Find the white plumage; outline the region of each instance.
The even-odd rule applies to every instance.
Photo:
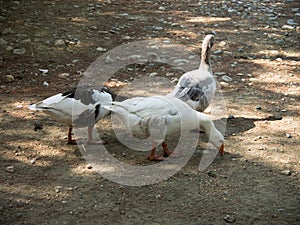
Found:
[[[215,127],[209,117],[202,113],[195,111],[188,105],[182,101],[172,96],[155,96],[153,97],[139,97],[128,99],[122,102],[112,102],[113,105],[106,108],[114,112],[118,116],[129,131],[136,137],[142,139],[149,137],[151,138],[153,144],[151,152],[147,159],[152,160],[163,160],[163,157],[155,155],[155,149],[158,144],[162,143],[164,154],[168,156],[172,153],[167,147],[165,140],[166,135],[180,132],[181,130],[188,131],[195,129],[199,129],[201,125],[209,136],[212,144],[219,149],[220,153],[223,154],[224,150],[224,138],[220,132]]]
[[[178,98],[187,103],[191,107],[196,110],[202,112],[208,107],[213,97],[216,90],[216,82],[213,75],[210,63],[209,54],[214,42],[214,35],[206,35],[202,43],[201,60],[200,64],[199,69],[187,72],[180,77],[178,83],[174,89],[169,95]]]
[[[39,110],[49,115],[56,120],[61,123],[69,126],[68,139],[68,144],[76,144],[76,140],[72,140],[71,134],[73,126],[84,127],[88,127],[88,144],[95,144],[100,143],[93,140],[92,135],[92,129],[95,123],[96,123],[102,118],[111,112],[102,106],[105,105],[110,105],[113,100],[114,95],[108,88],[104,87],[98,90],[98,89],[86,87],[81,87],[64,93],[57,94],[35,104],[29,105],[29,109],[34,110]]]

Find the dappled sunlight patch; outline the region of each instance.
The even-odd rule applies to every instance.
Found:
[[[207,23],[224,22],[229,21],[232,19],[228,17],[206,17],[198,16],[196,17],[190,17],[187,19],[186,20],[187,22],[196,23]]]

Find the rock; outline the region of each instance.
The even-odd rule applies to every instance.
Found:
[[[214,75],[221,76],[226,75],[226,73],[224,72],[215,72]]]
[[[18,55],[22,55],[26,53],[26,49],[25,48],[21,48],[19,49],[15,49],[14,48],[13,53]]]
[[[7,166],[6,169],[6,171],[10,173],[14,173],[15,171],[13,166]]]
[[[35,164],[35,163],[37,159],[35,158],[31,159],[30,162],[31,164]]]
[[[113,29],[109,30],[109,33],[114,34],[118,34],[119,32],[115,30],[111,30]]]
[[[106,52],[108,50],[106,48],[98,47],[96,50],[100,52]]]
[[[255,108],[258,110],[261,110],[263,108],[259,105],[258,104]]]
[[[58,77],[62,79],[65,79],[69,77],[69,73],[61,73],[57,75],[59,76]]]
[[[220,47],[223,47],[227,45],[227,42],[225,41],[221,41],[219,44]]]
[[[216,55],[220,55],[224,52],[220,49],[213,51],[213,54]]]
[[[49,85],[45,80],[43,83],[43,86],[48,87]]]
[[[13,49],[13,47],[12,46],[8,46],[4,49],[7,51],[12,51]]]
[[[220,85],[223,87],[228,87],[230,85],[228,83],[224,82],[220,82]]]
[[[163,11],[165,10],[165,7],[161,6],[158,8],[158,10]]]
[[[236,67],[238,64],[238,62],[233,62],[231,65],[231,67]]]
[[[299,24],[292,19],[288,19],[287,22],[288,25],[292,25],[293,26]]]
[[[63,39],[59,39],[55,41],[54,45],[57,46],[61,46],[65,45],[65,41]]]
[[[295,28],[292,26],[288,25],[284,25],[283,24],[282,29],[287,30],[292,30]]]
[[[58,193],[61,191],[62,187],[63,186],[56,186],[55,188],[55,192]]]
[[[165,29],[164,28],[159,26],[156,26],[152,28],[156,31],[160,31]]]
[[[39,69],[40,72],[44,74],[48,73],[48,69]]]
[[[288,138],[291,138],[292,137],[291,134],[287,133],[284,135]]]
[[[0,45],[6,45],[7,43],[7,41],[3,40],[5,39],[0,38]]]
[[[93,168],[91,164],[87,164],[86,167],[88,169],[92,169]]]
[[[236,221],[235,217],[230,215],[226,215],[223,219],[227,222],[230,223],[234,223]]]
[[[280,172],[282,173],[281,174],[288,176],[290,176],[292,174],[290,170],[284,170]]]
[[[21,43],[31,43],[31,39],[24,39],[26,40],[22,40]]]
[[[178,66],[183,65],[188,63],[188,60],[179,58],[178,59],[174,59],[173,62],[175,64],[180,65]]]
[[[230,82],[233,80],[232,78],[226,75],[224,75],[221,77],[223,81]]]
[[[158,75],[158,73],[157,72],[153,72],[149,74],[149,77],[153,77]]]
[[[125,36],[121,39],[126,40],[131,40],[133,38],[129,36]]]
[[[279,45],[281,45],[285,44],[285,41],[281,39],[277,39],[276,41],[275,39],[275,43]]]
[[[4,80],[5,78],[5,82],[9,83],[14,81],[14,76],[12,75],[5,75]]]
[[[11,28],[7,28],[3,30],[2,33],[3,35],[10,34],[14,34],[15,33]]]

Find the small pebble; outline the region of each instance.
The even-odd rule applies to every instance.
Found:
[[[25,48],[22,48],[18,49],[13,49],[13,53],[18,55],[22,55],[26,53],[26,49]]]
[[[69,73],[61,73],[57,75],[59,76],[58,77],[62,79],[65,79],[69,77]]]
[[[43,74],[49,73],[47,72],[50,70],[47,69],[39,69],[39,71]]]
[[[6,171],[10,173],[14,173],[15,172],[14,167],[15,166],[7,166],[6,169]]]
[[[14,76],[12,75],[5,75],[5,80],[8,84],[9,83],[14,81]]]
[[[234,217],[230,215],[226,215],[224,218],[225,221],[229,223],[234,223],[236,221],[235,217]]]
[[[255,108],[258,110],[261,110],[263,108],[259,105],[258,104]]]
[[[106,48],[98,47],[96,50],[99,52],[106,52],[108,50]]]
[[[226,75],[223,75],[222,78],[223,81],[227,82],[231,82],[233,79],[230,77]]]
[[[215,72],[214,75],[221,76],[226,75],[226,73],[224,72]]]
[[[292,174],[290,170],[284,170],[280,172],[284,175],[289,176]]]
[[[220,50],[216,50],[212,53],[215,55],[219,55],[223,53],[223,51],[219,49]]]
[[[283,24],[282,29],[287,30],[292,30],[295,28],[292,26],[288,25],[284,25]]]
[[[14,34],[15,33],[11,28],[7,28],[3,30],[2,33],[3,35],[8,34]]]
[[[93,168],[91,164],[87,164],[86,167],[88,169],[92,169]]]
[[[7,41],[3,40],[5,39],[0,38],[0,45],[6,45],[7,43]]]
[[[35,163],[37,159],[35,158],[31,159],[30,162],[31,164],[35,164]]]
[[[158,75],[158,73],[157,72],[153,72],[149,74],[149,77],[153,77]]]
[[[65,45],[65,41],[62,39],[58,39],[60,40],[56,40],[54,44],[56,46],[61,46]]]
[[[223,47],[227,45],[227,42],[225,41],[221,41],[219,44],[220,47]]]
[[[292,137],[291,134],[287,133],[285,134],[287,138],[291,138]]]

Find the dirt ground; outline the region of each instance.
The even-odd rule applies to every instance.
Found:
[[[153,225],[178,224],[211,225],[218,224],[293,225],[300,224],[300,176],[299,121],[300,79],[299,22],[300,4],[297,0],[227,1],[208,1],[204,0],[132,1],[101,0],[97,1],[33,1],[0,1],[0,103],[1,136],[0,147],[0,224],[60,224],[146,224]],[[88,167],[77,146],[66,145],[67,128],[42,113],[28,111],[27,105],[76,86],[84,72],[92,62],[105,52],[126,43],[157,38],[162,40],[169,39],[175,44],[183,45],[199,56],[203,37],[209,32],[215,32],[216,38],[212,53],[212,65],[226,102],[227,125],[224,156],[217,156],[212,164],[204,171],[197,171],[202,154],[203,139],[187,165],[172,177],[160,183],[137,187],[131,187],[115,183],[104,178]],[[117,72],[112,81],[108,82],[116,91],[139,77],[146,77],[153,72],[172,81],[183,73],[163,65],[153,64],[133,65]],[[114,136],[108,118],[97,123],[97,129],[101,129],[101,136],[108,141],[107,149],[117,158],[132,165],[149,164],[146,159],[147,152],[131,151],[119,144]],[[37,122],[43,124],[43,129],[35,131],[34,127]],[[225,75],[230,76],[230,80],[223,80]]]

